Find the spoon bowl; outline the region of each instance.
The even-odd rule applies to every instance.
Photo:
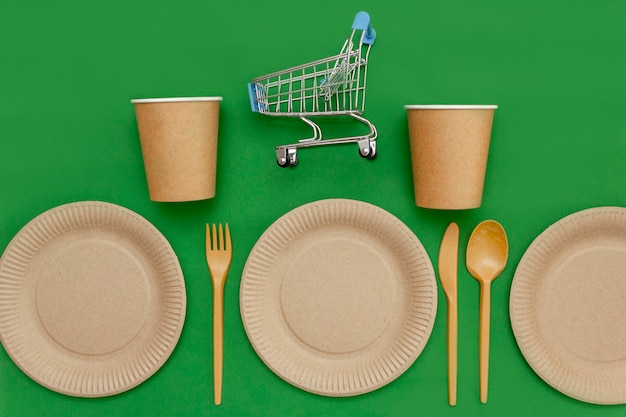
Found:
[[[467,267],[472,276],[480,282],[491,282],[497,278],[504,269],[506,265],[508,257],[508,243],[506,234],[503,227],[497,221],[491,220],[486,220],[481,223],[475,228],[470,237],[467,249],[466,259]]]
[[[486,220],[477,225],[470,237],[467,248],[466,257],[466,265],[469,272],[480,284],[480,322],[479,345],[480,399],[482,403],[487,403],[488,381],[489,355],[490,327],[490,290],[491,282],[496,279],[505,268],[508,257],[508,240],[503,227],[497,222],[493,220]]]

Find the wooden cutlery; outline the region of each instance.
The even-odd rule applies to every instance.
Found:
[[[214,363],[214,401],[216,405],[220,405],[222,400],[223,358],[223,344],[224,334],[223,325],[224,303],[223,298],[224,292],[224,288],[232,257],[232,249],[230,233],[227,223],[224,231],[220,223],[218,228],[214,223],[211,228],[206,224],[206,258],[212,280],[213,290],[213,345],[214,353],[213,357]]]
[[[458,340],[458,305],[457,301],[458,287],[458,261],[459,227],[455,222],[449,224],[444,234],[440,249],[438,263],[439,276],[447,301],[447,341],[448,363],[448,399],[451,406],[456,405],[457,389]]]
[[[508,243],[506,234],[502,226],[494,220],[486,220],[477,225],[471,235],[467,246],[466,259],[466,265],[469,272],[480,284],[479,347],[479,366],[480,402],[487,403],[489,363],[490,331],[490,294],[491,282],[496,279],[505,268],[508,257]],[[448,362],[448,401],[451,406],[456,405],[457,393],[458,337],[458,264],[459,229],[458,224],[451,222],[444,233],[440,248],[438,263],[439,276],[447,301],[447,340]]]

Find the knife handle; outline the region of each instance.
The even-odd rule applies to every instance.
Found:
[[[447,315],[448,319],[447,323],[448,353],[448,398],[450,406],[455,406],[457,399],[457,380],[458,358],[458,306],[456,302],[448,300],[447,311]]]

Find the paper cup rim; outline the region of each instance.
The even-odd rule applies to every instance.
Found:
[[[408,110],[456,110],[475,109],[479,110],[486,109],[497,109],[499,105],[484,105],[462,104],[432,104],[428,105],[405,105],[404,108]]]
[[[217,101],[222,101],[224,97],[218,96],[206,96],[202,97],[181,97],[159,98],[149,98],[135,99],[131,99],[131,103],[135,104],[150,103],[158,103],[181,102],[194,102]]]

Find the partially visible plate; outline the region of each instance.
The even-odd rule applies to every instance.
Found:
[[[437,290],[433,267],[421,243],[406,225],[385,210],[370,204],[352,200],[330,199],[307,204],[291,211],[274,222],[263,234],[252,249],[243,272],[240,291],[240,301],[243,323],[252,345],[265,364],[280,377],[295,386],[313,393],[330,396],[352,396],[372,391],[394,380],[411,366],[425,347],[432,330],[436,314]]]
[[[100,397],[116,394],[134,387],[153,375],[169,357],[179,338],[185,317],[186,297],[183,275],[177,258],[168,242],[156,228],[141,216],[120,206],[101,202],[79,202],[59,206],[43,213],[24,226],[9,244],[0,260],[0,338],[5,349],[16,364],[31,378],[54,391],[73,396]]]
[[[626,209],[618,207],[601,207],[581,211],[568,216],[551,226],[536,238],[523,256],[515,274],[511,290],[510,309],[512,327],[522,354],[533,369],[545,382],[566,395],[585,402],[600,404],[626,404]]]

